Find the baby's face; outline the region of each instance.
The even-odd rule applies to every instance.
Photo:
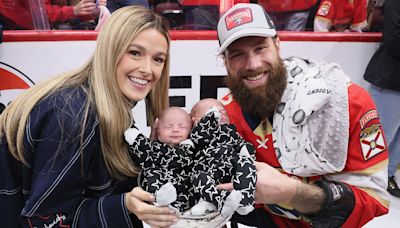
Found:
[[[205,114],[211,107],[213,107],[217,109],[221,115],[221,119],[220,124],[229,124],[229,118],[225,109],[222,104],[221,105],[218,101],[208,100],[201,103],[202,105],[198,107],[198,111],[196,115],[195,117],[194,115],[194,124],[196,125]]]
[[[184,140],[187,139],[192,126],[191,127],[191,122],[189,114],[182,110],[170,110],[159,120],[158,131],[158,139],[163,142],[169,144],[167,145],[175,146]]]

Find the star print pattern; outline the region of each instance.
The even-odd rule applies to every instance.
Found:
[[[221,183],[233,182],[234,188],[242,193],[242,196],[239,207],[253,207],[256,178],[256,171],[254,163],[255,157],[255,151],[252,145],[244,140],[237,132],[234,125],[224,124],[220,125],[213,112],[210,112],[200,120],[200,121],[191,131],[189,138],[194,143],[194,149],[191,145],[183,144],[177,147],[172,147],[159,141],[151,141],[140,133],[129,148],[130,158],[143,169],[138,179],[141,186],[148,192],[155,194],[160,187],[170,181],[176,189],[177,193],[177,200],[170,205],[182,212],[189,209],[197,203],[201,198],[215,205],[220,212],[225,202],[231,191],[217,189],[215,186]],[[240,155],[240,152],[243,147],[248,151],[248,156]]]
[[[216,119],[211,115],[207,115],[202,120],[209,124],[208,129],[202,129],[208,125],[197,125],[193,130],[190,138],[194,141],[197,153],[195,155],[192,182],[194,184],[196,193],[200,194],[203,199],[212,203],[221,211],[225,201],[230,192],[223,190],[218,190],[215,186],[219,184],[233,181],[235,191],[238,190],[242,193],[242,199],[240,203],[240,207],[250,207],[254,206],[254,198],[256,178],[256,171],[254,163],[255,157],[255,151],[253,146],[247,142],[238,134],[234,125],[226,124],[219,125]],[[242,147],[245,147],[251,157],[241,156],[239,153]],[[197,138],[193,140],[192,134]],[[205,148],[200,150],[197,148]]]
[[[188,193],[187,189],[189,189],[190,183],[188,172],[191,168],[193,163],[191,156],[188,154],[192,154],[195,152],[189,152],[194,150],[190,144],[183,144],[177,147],[172,147],[160,141],[153,141],[153,142],[142,134],[139,133],[133,144],[129,148],[129,153],[132,160],[142,168],[142,171],[139,178],[139,184],[147,191],[154,194],[166,183],[171,182],[177,192],[177,200],[171,205],[182,212],[188,209],[195,204],[196,199],[192,191]]]

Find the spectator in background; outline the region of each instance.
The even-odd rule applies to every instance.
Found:
[[[155,11],[168,19],[170,23],[172,29],[202,30],[215,30],[216,28],[219,17],[219,0],[156,0],[151,2]]]
[[[181,2],[182,1],[176,0],[154,0],[156,1],[151,1],[151,6],[155,12],[159,14],[165,18],[169,21],[170,29],[174,30],[181,29],[185,29],[185,16]]]
[[[302,31],[306,30],[307,21],[310,15],[310,11],[312,7],[316,4],[318,0],[259,0],[258,4],[262,5],[268,13],[274,22],[277,30],[298,31]]]
[[[383,8],[384,0],[371,0],[368,2],[367,17],[367,21],[368,25],[367,26],[363,31],[374,32],[383,32],[384,17]]]
[[[216,30],[217,26],[217,23],[219,19],[220,0],[175,0],[182,5],[185,16],[185,25],[182,29],[193,30]],[[234,0],[234,3],[247,3],[253,1],[247,0]]]
[[[98,0],[97,4],[94,0],[70,0],[72,1],[64,0],[44,0],[47,11],[48,17],[52,28],[59,29],[73,29],[90,30],[94,29],[96,25],[95,21],[99,15],[100,11],[98,5],[107,6],[107,0]]]
[[[147,0],[108,0],[107,3],[107,7],[110,11],[111,13],[118,9],[119,8],[126,6],[133,5],[141,5],[147,8],[149,8],[149,4]]]
[[[377,106],[383,129],[385,133],[389,151],[388,184],[388,192],[397,197],[400,197],[400,190],[395,180],[395,173],[400,163],[400,106],[398,105],[400,102],[400,23],[400,0],[386,0],[384,6],[384,14],[385,20],[383,34],[383,40],[379,48],[371,59],[366,69],[364,78],[372,84],[370,92]]]
[[[33,29],[32,15],[30,9],[28,0],[0,0],[0,22],[3,26],[3,29],[6,30],[29,29]]]
[[[185,15],[185,29],[190,30],[216,30],[217,24],[219,17],[219,6],[220,0],[180,0],[183,7]]]
[[[367,25],[367,0],[323,0],[320,4],[317,11],[314,21],[314,31],[319,32],[323,32],[334,31],[341,32],[348,31],[361,32]]]
[[[95,20],[98,16],[100,11],[97,6],[94,0],[70,0],[72,1],[64,0],[43,0],[46,11],[36,13],[44,13],[43,18],[47,18],[50,23],[52,28],[59,29],[94,29],[95,25]],[[28,0],[18,0],[14,1],[10,0],[2,0],[0,3],[0,19],[5,29],[34,29],[33,20],[33,14],[31,13],[32,7]],[[105,6],[108,0],[99,0],[97,4]]]
[[[168,19],[171,29],[175,29],[198,30],[215,30],[219,17],[219,12],[220,0],[152,0],[149,1],[155,12],[156,12]],[[246,3],[251,2],[248,0],[234,0],[234,3]]]

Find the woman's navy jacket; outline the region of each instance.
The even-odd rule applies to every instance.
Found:
[[[0,212],[2,227],[142,227],[141,222],[129,213],[124,204],[124,192],[130,191],[137,181],[132,179],[124,182],[116,182],[110,175],[106,167],[101,151],[100,134],[96,111],[92,111],[86,123],[82,141],[81,138],[84,109],[87,95],[80,87],[63,89],[39,102],[32,111],[29,117],[24,138],[24,147],[25,157],[31,166],[27,167],[18,161],[9,153],[6,141],[2,138],[0,149]]]

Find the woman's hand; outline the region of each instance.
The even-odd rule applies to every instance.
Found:
[[[139,187],[135,187],[129,192],[125,193],[125,204],[128,210],[133,213],[142,221],[154,228],[161,227],[168,227],[176,223],[178,218],[174,210],[167,207],[156,207],[150,203],[155,201],[155,197],[153,195]]]

